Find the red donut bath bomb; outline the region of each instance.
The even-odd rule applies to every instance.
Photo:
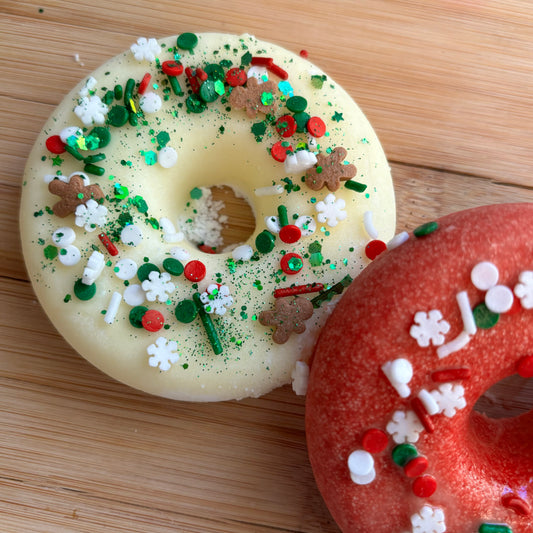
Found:
[[[380,255],[349,287],[323,329],[314,353],[306,405],[306,426],[310,459],[318,485],[330,511],[344,533],[474,533],[533,533],[533,411],[511,418],[492,419],[474,409],[477,399],[497,382],[518,372],[524,379],[533,377],[533,204],[506,204],[477,208],[453,214],[420,228],[403,244]]]

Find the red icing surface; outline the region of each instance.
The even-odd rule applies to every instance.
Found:
[[[493,420],[472,410],[477,399],[494,384],[516,372],[520,359],[533,353],[533,309],[503,314],[492,329],[478,329],[466,346],[445,358],[439,359],[436,346],[421,347],[409,333],[416,312],[438,309],[451,327],[444,340],[447,344],[464,330],[456,296],[458,292],[466,290],[472,308],[483,301],[485,293],[475,288],[470,278],[471,269],[481,261],[492,261],[499,269],[499,283],[514,289],[521,271],[533,270],[533,203],[484,207],[442,217],[437,231],[421,238],[412,237],[400,247],[382,254],[357,277],[336,307],[321,335],[315,350],[306,402],[306,424],[309,454],[318,485],[334,518],[345,533],[401,533],[413,530],[410,517],[426,505],[442,508],[447,531],[453,533],[473,533],[484,523],[506,523],[514,533],[533,533],[533,515],[522,513],[533,507],[533,411],[519,417]],[[452,368],[471,368],[471,375],[451,383],[464,385],[466,405],[451,418],[438,414],[431,416],[434,432],[423,430],[414,445],[428,461],[427,475],[436,479],[436,490],[430,497],[417,497],[413,491],[414,480],[391,460],[391,451],[396,444],[391,437],[384,451],[372,454],[377,478],[368,485],[357,485],[351,481],[346,459],[353,450],[363,450],[363,437],[370,428],[385,429],[394,412],[412,410],[412,401],[421,389],[432,391],[442,385],[430,379],[433,371]],[[381,371],[382,364],[404,357],[412,363],[411,396],[402,399]]]

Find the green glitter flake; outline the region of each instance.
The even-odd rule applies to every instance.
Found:
[[[163,131],[159,133],[158,133],[156,137],[158,143],[161,148],[165,147],[168,143],[170,141],[170,137],[168,133],[164,131]]]
[[[335,111],[334,115],[330,118],[334,121],[337,122],[344,121],[343,114],[336,111]]]
[[[48,245],[43,251],[45,258],[51,260],[58,256],[58,251],[57,247],[52,245]]]
[[[64,160],[58,155],[53,158],[52,157],[53,166],[61,166]]]
[[[262,122],[254,123],[251,128],[251,131],[255,137],[257,142],[261,142],[264,134],[265,134],[266,130],[266,124],[264,121],[260,121]]]
[[[321,89],[322,89],[324,83],[327,79],[327,75],[312,75],[311,78],[311,84],[314,88]]]
[[[203,193],[201,189],[197,187],[194,187],[190,192],[190,197],[193,199],[197,200],[201,198],[203,194]]]
[[[144,154],[145,163],[150,166],[154,165],[157,161],[157,154],[153,151],[148,151],[141,152],[143,156]]]

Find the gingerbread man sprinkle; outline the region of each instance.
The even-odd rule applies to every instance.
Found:
[[[336,147],[329,155],[317,154],[317,164],[307,171],[305,181],[308,187],[313,190],[321,190],[325,184],[330,191],[336,191],[340,186],[340,182],[353,178],[356,174],[357,170],[354,164],[345,165],[343,162],[347,154],[346,148]]]
[[[277,298],[275,302],[275,309],[261,312],[259,316],[259,322],[265,326],[273,326],[275,330],[272,336],[273,341],[278,344],[283,344],[287,342],[292,332],[299,333],[303,333],[306,328],[304,321],[311,317],[313,313],[313,307],[312,302],[303,297],[285,297],[283,298]]]
[[[84,204],[90,199],[100,201],[105,197],[99,186],[94,184],[85,186],[83,179],[80,175],[72,175],[68,183],[58,179],[51,180],[48,187],[51,193],[61,197],[60,201],[56,203],[53,207],[54,214],[60,217],[66,217],[69,213],[74,213],[78,205]]]
[[[272,81],[261,83],[253,76],[247,80],[246,86],[238,86],[233,89],[230,95],[229,100],[230,105],[237,109],[245,108],[248,117],[252,118],[256,117],[258,112],[265,114],[274,112],[275,108],[275,102],[272,96],[276,90],[276,84]]]

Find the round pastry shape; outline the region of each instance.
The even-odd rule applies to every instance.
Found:
[[[492,419],[474,409],[477,400],[497,382],[517,373],[526,379],[533,375],[533,204],[506,204],[478,208],[453,214],[418,228],[402,246],[382,254],[356,279],[343,296],[322,331],[313,356],[306,407],[306,425],[310,458],[319,488],[336,521],[344,532],[439,532],[470,533],[505,532],[524,533],[533,531],[531,509],[533,505],[533,411],[513,418]]]
[[[106,62],[78,85],[53,113],[36,141],[25,171],[20,217],[23,251],[35,292],[54,325],[77,351],[104,372],[132,386],[157,395],[184,400],[209,401],[258,396],[290,381],[293,374],[305,388],[305,364],[332,300],[369,261],[364,251],[370,227],[384,241],[394,233],[395,209],[389,167],[375,133],[358,107],[341,87],[305,58],[248,35],[200,34],[186,33],[160,40],[141,38],[128,51]],[[210,188],[226,185],[248,201],[257,221],[247,241],[220,251],[220,230],[224,221]]]

